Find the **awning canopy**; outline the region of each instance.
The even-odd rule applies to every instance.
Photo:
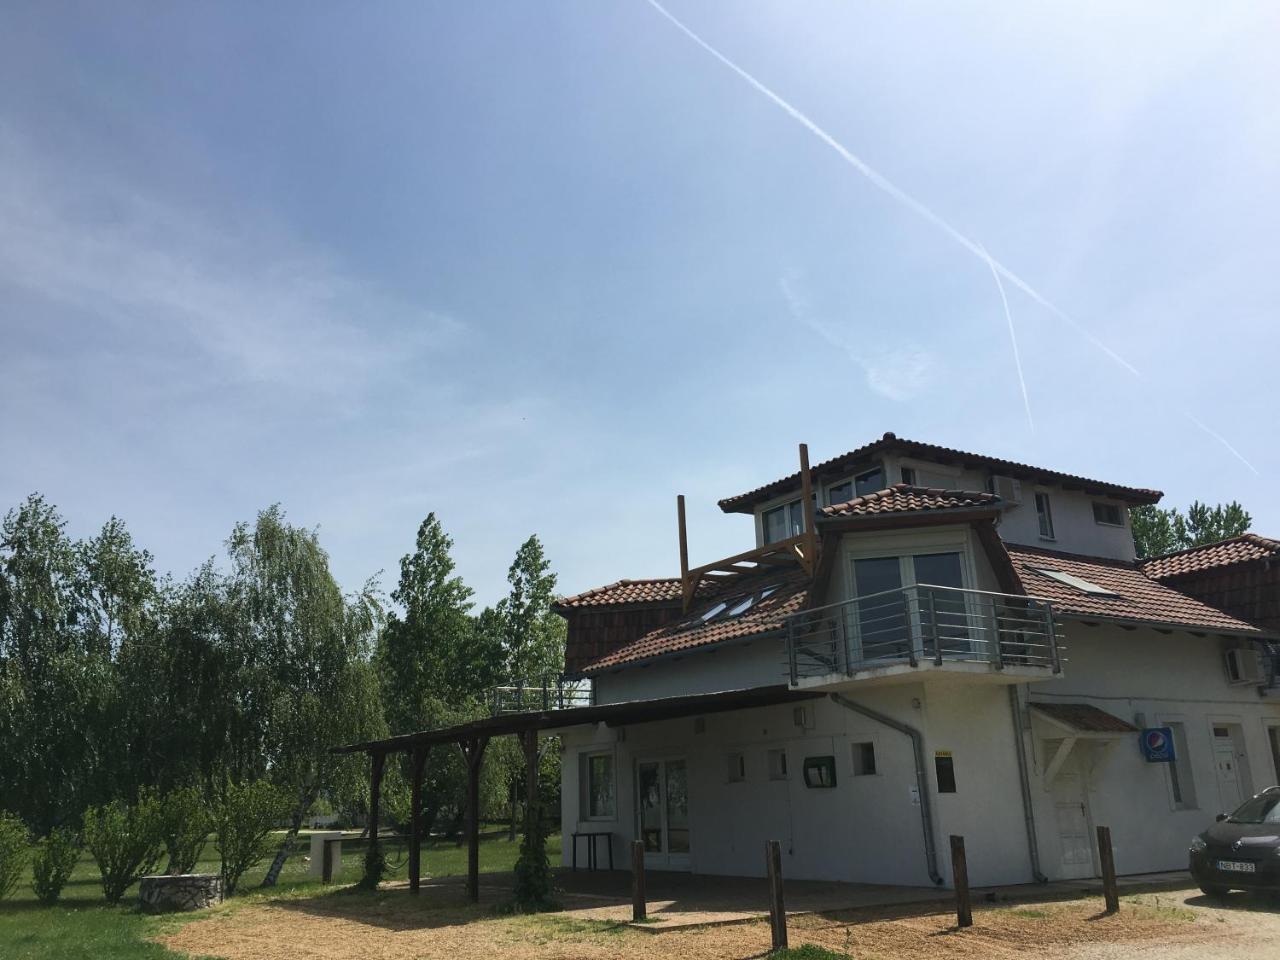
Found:
[[[1137,727],[1091,704],[1066,702],[1034,702],[1030,704],[1032,710],[1063,730],[1064,735],[1092,737],[1116,737],[1139,732]]]
[[[604,705],[504,714],[447,727],[335,747],[332,753],[356,753],[387,754],[440,744],[469,741],[481,738],[601,723],[616,726],[805,701],[825,696],[820,693],[792,690],[786,684],[755,688],[685,696],[623,702]]]

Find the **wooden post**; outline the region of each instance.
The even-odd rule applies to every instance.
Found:
[[[411,833],[408,865],[409,875],[409,889],[412,894],[418,894],[420,889],[422,828],[421,799],[423,780],[429,747],[417,747],[412,754],[411,787]]]
[[[631,843],[633,922],[644,921],[647,917],[647,911],[645,881],[644,848],[642,841],[636,840]]]
[[[541,816],[538,809],[539,787],[539,767],[538,734],[536,729],[530,729],[521,734],[521,738],[525,756],[526,774],[526,829],[533,825],[533,817]]]
[[[816,570],[817,535],[816,526],[816,512],[809,464],[807,444],[801,443],[799,447],[801,482],[802,510],[805,526],[804,534],[806,538],[804,552],[804,562],[807,572],[812,576]]]
[[[1110,829],[1105,826],[1097,826],[1097,838],[1105,902],[1105,913],[1110,914],[1118,913],[1119,908],[1118,893]]]
[[[677,509],[682,595],[682,603],[686,611],[692,599],[694,589],[690,587],[689,580],[688,553],[685,502],[684,495],[677,495]]]
[[[963,928],[973,926],[970,893],[967,871],[967,863],[963,836],[950,835],[953,881],[956,900],[957,926]]]
[[[459,741],[459,746],[463,753],[467,767],[467,798],[466,825],[468,845],[468,873],[466,886],[468,898],[471,902],[479,902],[479,782],[482,760],[489,739],[486,735],[469,740]]]
[[[770,892],[770,914],[773,950],[785,949],[788,945],[786,918],[783,892],[780,847],[779,841],[766,841],[766,852],[767,870]]]
[[[379,844],[379,813],[381,794],[381,785],[385,763],[385,753],[379,751],[371,753],[370,799],[368,824],[369,844],[370,853],[376,852]]]
[[[326,884],[332,882],[333,872],[333,841],[326,839],[322,842],[322,882]]]

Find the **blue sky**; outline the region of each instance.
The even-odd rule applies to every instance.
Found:
[[[831,147],[643,1],[547,3],[8,3],[0,24],[0,504],[39,489],[60,506],[77,536],[120,514],[163,569],[183,573],[220,548],[233,523],[278,500],[295,522],[317,526],[346,587],[384,569],[386,587],[421,518],[434,509],[454,537],[460,569],[485,603],[500,597],[510,556],[530,532],[542,536],[565,591],[676,570],[674,495],[687,494],[694,563],[747,547],[750,521],[720,514],[713,502],[792,471],[799,440],[822,460],[894,429],[897,434],[1167,491],[1166,504],[1241,499],[1261,533],[1280,534],[1274,494],[1280,459],[1273,395],[1280,341],[1280,211],[1277,10],[1272,4],[668,2],[672,14],[839,143],[974,242],[1073,321],[1067,322],[1005,279],[1035,430],[1023,408],[1001,296],[987,262],[857,171]],[[1252,469],[1188,417],[1189,413],[1235,448]]]

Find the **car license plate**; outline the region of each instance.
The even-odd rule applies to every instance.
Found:
[[[1250,862],[1230,861],[1221,860],[1217,862],[1217,867],[1220,871],[1229,872],[1253,873],[1256,869],[1255,864]]]

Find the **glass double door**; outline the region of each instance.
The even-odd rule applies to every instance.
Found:
[[[690,865],[690,836],[687,762],[683,758],[639,760],[636,767],[638,835],[644,846],[646,865],[658,868],[688,869]]]
[[[905,586],[925,584],[941,587],[963,588],[963,567],[960,553],[948,552],[921,555],[859,558],[853,561],[853,591],[858,599],[855,628],[856,644],[855,659],[862,661],[907,658],[913,649],[918,656],[923,655],[923,638],[938,636],[943,654],[966,655],[971,651],[969,618],[964,594],[948,590],[929,591],[922,588],[910,596]]]

